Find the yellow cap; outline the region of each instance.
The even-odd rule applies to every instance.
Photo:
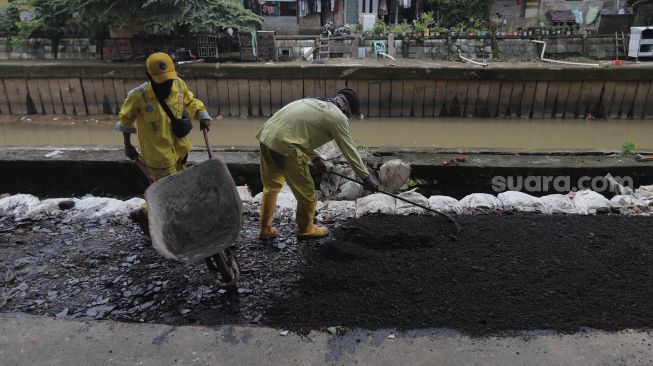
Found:
[[[146,67],[147,71],[152,78],[156,83],[162,83],[167,80],[177,79],[177,75],[173,61],[171,57],[167,53],[157,52],[159,53],[154,53],[149,56],[146,61]]]

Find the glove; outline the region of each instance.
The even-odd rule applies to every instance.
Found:
[[[312,160],[312,164],[317,171],[321,173],[323,173],[327,171],[328,169],[325,160],[320,157],[318,157]]]
[[[378,192],[379,190],[379,183],[376,177],[372,174],[363,179],[364,188],[372,192]]]
[[[139,154],[136,148],[132,145],[125,145],[125,154],[128,158],[132,160],[136,159],[139,155]]]
[[[211,123],[211,120],[207,119],[201,119],[199,123],[200,124],[200,128],[201,130],[205,130],[209,131]]]

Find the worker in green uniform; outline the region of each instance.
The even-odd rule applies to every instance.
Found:
[[[349,119],[353,115],[360,115],[360,101],[356,92],[351,89],[341,89],[334,98],[323,99],[309,98],[298,100],[287,105],[273,115],[263,126],[256,136],[260,143],[261,154],[260,169],[263,186],[263,195],[260,214],[260,239],[268,239],[277,236],[277,231],[272,225],[277,197],[285,181],[289,186],[297,201],[296,221],[297,225],[297,237],[302,238],[315,238],[328,236],[328,229],[313,225],[317,201],[314,183],[309,171],[309,161],[319,172],[325,172],[327,168],[326,163],[314,149],[330,141],[334,140],[358,177],[362,179],[367,190],[378,191],[378,181],[367,169],[358,153],[350,132]]]

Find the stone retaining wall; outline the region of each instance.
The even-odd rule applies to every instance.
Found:
[[[65,59],[86,60],[100,58],[96,48],[95,41],[87,38],[68,38],[60,39],[55,46],[52,39],[40,38],[34,38],[26,40],[19,46],[12,46],[10,37],[0,37],[0,60],[31,60],[54,59]]]
[[[395,40],[394,45],[396,52],[395,57],[426,60],[458,60],[458,49],[462,56],[475,60],[484,61],[494,60],[505,61],[533,61],[539,58],[540,48],[527,37],[444,37],[440,38]],[[96,59],[101,57],[94,40],[69,38],[58,40],[55,54],[52,39],[27,39],[21,47],[11,47],[9,38],[0,38],[0,60],[15,59]],[[547,55],[564,58],[566,56],[582,56],[599,60],[611,60],[617,57],[615,41],[613,37],[605,36],[558,36],[554,37],[544,37],[540,39],[547,42]],[[280,60],[302,60],[304,55],[313,47],[317,47],[313,57],[318,58],[319,38],[283,36],[276,40],[276,47]],[[330,57],[358,57],[358,47],[365,47],[365,57],[373,57],[373,42],[381,40],[387,44],[387,39],[365,39],[360,42],[356,40],[344,40],[341,45],[334,44]],[[619,56],[624,58],[624,52],[620,49]],[[105,46],[105,52],[109,51]]]

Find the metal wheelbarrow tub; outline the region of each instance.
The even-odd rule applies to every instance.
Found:
[[[242,226],[242,204],[233,180],[225,164],[221,160],[211,159],[193,166],[182,172],[163,178],[150,185],[145,194],[145,199],[148,206],[149,228],[153,246],[164,257],[187,263],[194,263],[221,252],[230,246],[238,236]]]

